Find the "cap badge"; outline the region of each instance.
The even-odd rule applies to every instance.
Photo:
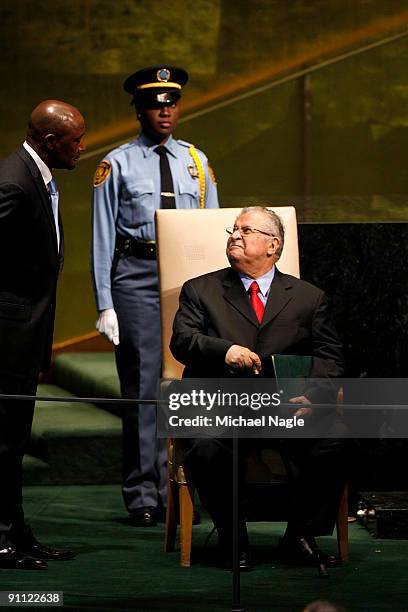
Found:
[[[169,70],[165,68],[162,68],[157,71],[157,80],[160,82],[167,82],[170,78],[170,72]]]

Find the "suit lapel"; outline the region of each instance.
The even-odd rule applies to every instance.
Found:
[[[292,286],[288,276],[284,275],[275,267],[275,274],[269,293],[262,322],[260,327],[262,328],[273,320],[286,306],[291,299],[290,290],[291,286]]]
[[[30,172],[39,196],[39,198],[46,216],[49,222],[56,252],[58,253],[57,237],[54,218],[51,204],[48,192],[43,180],[42,176],[35,162],[26,150],[22,146],[17,150],[17,154],[22,160]]]
[[[229,268],[226,279],[223,281],[224,291],[224,299],[233,307],[237,310],[250,322],[261,329],[269,323],[285,308],[292,298],[290,291],[292,284],[289,277],[282,274],[276,267],[274,278],[269,293],[262,322],[260,326],[242,282],[238,274],[233,270]]]
[[[224,299],[251,323],[257,327],[259,326],[256,316],[242,282],[238,274],[233,270],[229,268],[227,276],[223,283],[224,289]]]
[[[60,236],[59,253],[59,267],[60,271],[62,270],[64,259],[64,233],[61,215],[60,214],[60,209],[58,206],[58,220]]]

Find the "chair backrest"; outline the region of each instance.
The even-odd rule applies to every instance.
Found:
[[[225,208],[224,209],[156,210],[156,235],[158,254],[158,267],[160,294],[163,356],[163,378],[180,378],[183,370],[182,364],[175,360],[169,349],[174,317],[178,307],[178,300],[181,287],[186,280],[206,273],[227,267],[229,264],[225,254],[227,238],[225,228],[233,225],[242,208]],[[274,207],[274,211],[281,217],[285,228],[285,245],[277,266],[280,271],[299,277],[299,259],[296,214],[295,208],[291,206]]]

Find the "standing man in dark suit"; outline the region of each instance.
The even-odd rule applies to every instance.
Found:
[[[171,349],[175,357],[185,365],[184,376],[194,378],[268,375],[271,354],[313,355],[312,378],[339,377],[342,373],[342,355],[341,346],[329,318],[327,301],[323,292],[311,284],[280,272],[275,265],[283,249],[284,231],[280,218],[272,211],[259,207],[244,208],[233,227],[228,229],[227,257],[232,267],[207,274],[186,282],[181,291],[179,309],[175,317]],[[330,534],[333,530],[339,501],[345,482],[342,467],[339,440],[288,440],[286,445],[291,457],[299,466],[299,473],[294,486],[292,510],[285,535],[280,544],[281,555],[286,559],[319,565],[330,560],[317,547],[315,536]],[[231,522],[232,500],[232,461],[230,440],[204,439],[190,441],[185,463],[190,468],[202,502],[210,514],[218,531],[220,543],[226,553],[231,550],[232,532]],[[239,508],[240,566],[244,571],[250,569],[248,540],[241,499]],[[311,415],[318,388],[311,386],[304,396],[292,398],[291,402],[301,406],[293,412],[300,418]],[[333,436],[341,425],[333,421]]]
[[[0,163],[0,394],[23,395],[35,395],[40,371],[47,369],[50,361],[54,321],[57,279],[63,261],[63,233],[58,204],[58,190],[52,175],[52,168],[73,169],[84,149],[82,142],[85,130],[84,119],[75,107],[57,100],[47,100],[40,103],[31,113],[25,142],[16,152]],[[13,569],[46,569],[46,560],[61,560],[74,558],[72,551],[55,549],[38,542],[25,522],[22,503],[22,460],[30,437],[35,401],[9,400],[0,397],[0,568]]]

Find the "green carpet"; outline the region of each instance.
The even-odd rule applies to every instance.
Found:
[[[163,552],[163,525],[150,529],[133,528],[127,524],[119,487],[114,485],[89,486],[39,486],[25,488],[25,505],[27,517],[39,539],[57,545],[73,547],[79,555],[75,561],[51,563],[45,572],[0,571],[0,590],[58,590],[64,592],[64,609],[71,611],[93,610],[99,612],[134,610],[145,611],[222,611],[231,609],[232,574],[210,564],[216,554],[213,537],[207,550],[207,565],[196,564],[189,568],[179,568],[179,553]],[[365,529],[355,524],[350,527],[351,561],[343,567],[332,570],[329,580],[319,579],[314,568],[300,568],[281,565],[274,557],[274,550],[285,525],[278,523],[249,523],[249,531],[254,554],[255,570],[242,576],[242,603],[248,612],[300,612],[306,603],[317,598],[327,598],[342,604],[350,612],[408,611],[408,583],[406,576],[408,541],[374,540]],[[202,546],[211,526],[206,519],[203,524],[193,528],[195,550]],[[335,538],[322,538],[322,549],[336,551]]]
[[[28,456],[24,462],[24,480],[26,484],[56,484],[111,483],[120,482],[121,466],[121,440],[122,432],[121,419],[117,416],[88,403],[36,401],[33,426]],[[71,393],[54,385],[39,385],[38,395],[56,397],[74,397]]]
[[[24,484],[76,484],[119,483],[121,478],[122,442],[121,407],[109,404],[60,402],[37,401],[36,406],[31,441],[28,453],[24,460]],[[37,395],[56,397],[89,397],[120,398],[120,391],[113,353],[66,353],[58,356],[52,370],[52,384],[39,385]]]
[[[54,383],[70,391],[80,397],[93,397],[120,398],[120,386],[118,377],[116,371],[114,352],[84,352],[82,353],[65,353],[58,356],[53,366],[52,373],[52,378]],[[118,414],[120,409],[116,408],[112,405],[104,405],[104,409]]]
[[[93,610],[99,612],[132,610],[169,612],[182,610],[219,612],[232,609],[232,574],[216,566],[217,554],[214,535],[205,551],[201,548],[212,526],[207,519],[193,530],[195,563],[188,569],[179,567],[179,553],[163,553],[163,525],[150,529],[136,529],[127,524],[119,484],[99,484],[120,481],[121,445],[121,425],[119,417],[104,408],[85,402],[75,404],[68,402],[37,402],[30,453],[24,460],[26,484],[41,483],[53,486],[25,486],[26,515],[38,538],[46,543],[74,548],[79,555],[75,561],[50,563],[47,572],[0,571],[0,590],[64,591],[64,609],[71,611]],[[344,606],[348,612],[408,611],[408,583],[406,576],[408,541],[374,540],[365,529],[355,524],[350,527],[350,563],[331,571],[329,580],[318,579],[316,569],[284,566],[275,557],[277,542],[284,529],[283,523],[249,523],[255,571],[241,577],[241,601],[246,611],[300,612],[306,603],[318,598],[332,600]],[[72,394],[85,397],[119,397],[119,387],[112,353],[63,354],[57,360],[54,372],[54,385],[41,385],[39,394],[68,397]],[[336,552],[335,538],[322,538],[322,548],[328,552]]]

